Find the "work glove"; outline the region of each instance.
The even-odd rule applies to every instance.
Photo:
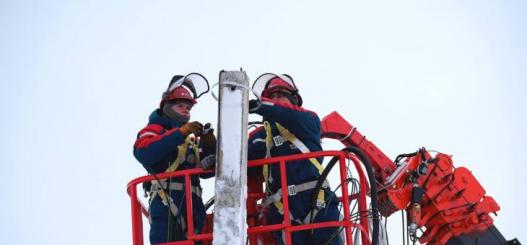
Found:
[[[187,123],[180,127],[179,129],[181,133],[182,134],[186,137],[187,136],[190,134],[200,135],[203,128],[203,125],[199,122],[195,121],[193,122]]]
[[[251,99],[249,102],[249,113],[254,113],[261,105],[261,104],[260,100],[256,99]]]
[[[216,138],[214,134],[214,129],[212,128],[210,123],[206,123],[203,128],[201,136],[201,143],[202,141],[205,146],[211,146],[216,142]]]
[[[204,158],[198,163],[198,167],[202,168],[202,169],[206,170],[214,168],[214,167],[216,163],[216,155],[210,155]]]

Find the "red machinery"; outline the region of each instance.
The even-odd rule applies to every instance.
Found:
[[[361,244],[375,244],[376,227],[371,231],[368,224],[371,218],[374,222],[379,219],[378,213],[386,217],[397,211],[403,210],[407,211],[408,232],[411,239],[428,244],[468,245],[475,244],[521,244],[516,240],[506,241],[501,234],[493,225],[493,220],[489,215],[501,209],[491,196],[485,196],[485,191],[468,169],[461,167],[455,169],[450,156],[440,153],[433,156],[423,148],[414,153],[398,155],[395,162],[391,160],[371,142],[337,113],[333,112],[322,120],[323,137],[340,140],[345,146],[357,149],[360,152],[329,151],[317,152],[265,159],[248,162],[249,167],[267,164],[280,164],[283,196],[287,196],[287,181],[285,173],[285,164],[291,160],[324,156],[330,156],[338,160],[341,188],[337,193],[342,204],[344,220],[339,221],[299,225],[292,225],[288,217],[289,213],[288,199],[284,197],[284,223],[276,225],[266,225],[260,214],[263,210],[258,203],[264,196],[261,179],[249,179],[247,205],[248,237],[250,244],[275,244],[270,235],[271,231],[284,230],[286,244],[291,244],[291,232],[302,230],[335,226],[343,227],[346,244],[353,244],[352,234],[360,233]],[[133,245],[143,245],[141,213],[148,215],[146,210],[137,199],[137,185],[143,182],[152,180],[154,176],[145,176],[132,180],[128,185],[128,192],[132,200]],[[212,237],[212,214],[209,214],[205,231],[201,234],[195,234],[189,223],[188,241],[171,242],[165,244],[192,244],[196,241],[204,241],[209,244]],[[358,175],[359,190],[350,192],[348,188],[349,180],[346,174],[347,161],[351,161]],[[190,186],[190,176],[203,173],[199,168],[164,174],[159,174],[158,178],[185,176],[186,186]],[[352,216],[353,211],[349,209],[352,201],[358,202],[358,210]],[[191,202],[187,204],[187,220],[192,221]],[[367,204],[367,195],[370,195],[371,210]],[[417,236],[417,229],[424,230],[423,235]],[[186,188],[186,196],[190,196],[190,188]],[[191,198],[185,198],[190,202]]]
[[[413,154],[402,154],[393,162],[383,153],[337,113],[333,112],[322,120],[323,137],[338,139],[345,145],[357,146],[367,155],[374,170],[377,183],[379,212],[386,217],[399,210],[405,210],[408,214],[408,231],[413,238],[417,239],[417,228],[425,228],[424,233],[419,238],[419,243],[438,244],[521,244],[516,240],[507,242],[494,226],[490,213],[496,213],[500,208],[493,198],[485,195],[485,191],[469,170],[463,167],[455,168],[450,156],[440,153],[432,157],[423,147]],[[477,239],[478,243],[474,243]]]

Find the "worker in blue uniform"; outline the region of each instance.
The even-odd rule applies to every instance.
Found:
[[[321,133],[320,118],[313,112],[302,108],[302,99],[295,84],[290,76],[267,73],[261,76],[254,82],[253,89],[260,96],[260,100],[251,100],[249,104],[249,112],[263,116],[264,125],[250,133],[248,145],[248,160],[252,160],[318,151],[322,151],[321,142]],[[322,171],[322,159],[313,158],[288,162],[286,166],[290,215],[292,224],[305,224],[328,221],[338,221],[340,216],[338,209],[338,201],[326,182],[316,194],[315,185]],[[267,196],[262,205],[268,208],[266,219],[268,224],[278,224],[283,222],[283,211],[281,191],[280,169],[278,164],[269,164],[262,167],[249,168],[248,175],[256,177],[262,175],[266,183]],[[338,227],[332,227],[292,233],[292,244],[339,244]],[[274,232],[275,239],[280,244],[284,244],[284,237],[283,232]],[[312,205],[313,196],[317,196],[316,205]],[[335,235],[336,239],[330,239]]]
[[[209,124],[203,125],[198,121],[190,122],[190,113],[199,96],[195,90],[194,84],[196,76],[174,76],[168,88],[163,94],[160,107],[150,114],[148,125],[138,132],[134,148],[134,155],[137,159],[149,173],[155,175],[161,173],[182,170],[199,167],[206,169],[213,168],[215,160],[216,139]],[[164,179],[155,178],[148,191],[150,198],[149,212],[150,230],[150,243],[155,244],[173,241],[186,240],[187,229],[185,191],[184,177],[179,177]],[[195,233],[199,233],[203,228],[206,214],[201,195],[200,176],[192,176],[191,181],[193,220]],[[207,178],[214,175],[209,174],[201,177]]]

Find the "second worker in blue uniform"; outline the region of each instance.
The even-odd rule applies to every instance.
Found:
[[[321,151],[321,127],[319,117],[313,112],[302,108],[302,99],[291,77],[285,74],[281,75],[266,73],[259,77],[255,82],[252,89],[261,90],[260,100],[250,100],[249,112],[263,116],[264,125],[250,133],[248,145],[248,160],[252,160],[312,152]],[[328,221],[338,221],[340,217],[338,209],[338,200],[327,184],[315,194],[315,185],[322,171],[322,158],[292,161],[286,164],[287,180],[289,196],[289,206],[292,225],[307,224]],[[283,211],[281,191],[280,170],[278,164],[271,164],[247,170],[249,176],[263,176],[266,183],[267,198],[263,200],[263,205],[269,208],[266,216],[267,224],[278,224],[283,222]],[[301,231],[292,233],[292,244],[340,244],[338,227],[321,228],[321,229]],[[274,232],[275,239],[280,244],[285,244],[283,232]],[[312,205],[313,196],[317,196],[316,205]]]

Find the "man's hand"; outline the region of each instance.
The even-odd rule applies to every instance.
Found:
[[[253,99],[249,101],[249,111],[250,113],[254,113],[254,111],[258,109],[261,105],[261,102],[260,101],[256,99]]]
[[[200,135],[203,128],[203,125],[199,122],[196,121],[192,122],[185,124],[179,128],[180,132],[185,136],[187,136],[190,134]]]
[[[203,128],[202,134],[201,136],[201,140],[205,146],[210,146],[216,142],[216,138],[214,134],[214,129],[212,128],[210,123],[206,123]]]

